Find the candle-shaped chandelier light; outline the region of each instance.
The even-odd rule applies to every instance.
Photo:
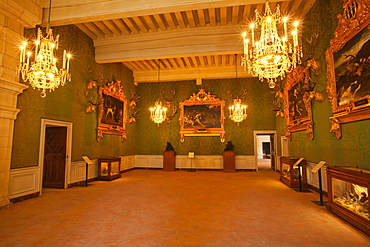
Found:
[[[47,29],[45,38],[39,28],[37,38],[34,42],[35,51],[34,56],[34,61],[30,61],[31,56],[33,56],[32,52],[28,50],[28,42],[24,41],[20,47],[20,59],[19,70],[24,81],[29,81],[30,85],[35,89],[41,90],[41,97],[46,97],[46,90],[52,91],[60,85],[64,85],[66,80],[70,81],[71,77],[69,70],[69,66],[71,55],[65,52],[64,50],[62,62],[62,68],[58,70],[57,63],[57,59],[54,55],[54,51],[58,49],[59,35],[54,38],[50,26],[50,22],[51,0],[50,1],[48,23]]]
[[[245,32],[242,34],[244,43],[244,55],[242,59],[242,63],[251,75],[258,76],[262,82],[265,78],[268,82],[270,88],[274,88],[279,77],[281,80],[285,75],[286,72],[290,72],[297,64],[301,63],[302,49],[298,44],[298,21],[293,22],[293,29],[291,32],[291,39],[293,40],[293,44],[289,42],[288,35],[288,17],[282,17],[280,13],[280,7],[278,4],[274,13],[272,13],[269,5],[269,1],[267,0],[265,6],[265,12],[262,17],[261,13],[256,9],[256,21],[248,26],[251,28],[249,33]],[[284,31],[281,38],[279,35],[277,25],[282,23]],[[260,38],[256,39],[258,25],[260,28]]]
[[[159,124],[165,121],[166,119],[167,108],[162,106],[162,102],[159,100],[155,102],[154,107],[151,107],[150,110],[150,120],[151,120],[159,126]],[[160,81],[160,60],[158,60],[158,84]]]

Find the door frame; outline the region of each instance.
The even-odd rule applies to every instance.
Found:
[[[254,155],[256,167],[256,171],[258,171],[258,163],[257,146],[258,141],[257,139],[257,135],[274,135],[274,143],[271,145],[274,145],[275,149],[274,148],[275,152],[274,158],[275,166],[275,172],[277,168],[277,160],[276,156],[277,146],[277,139],[276,141],[277,134],[276,130],[260,130],[258,131],[253,131],[254,147]]]
[[[73,123],[69,122],[55,120],[45,119],[41,119],[41,131],[40,136],[39,159],[39,164],[38,164],[40,171],[40,181],[39,186],[40,196],[42,193],[42,187],[44,159],[44,154],[45,150],[44,149],[45,145],[46,129],[48,127],[66,127],[67,129],[66,146],[66,160],[65,164],[66,164],[65,170],[64,189],[68,187],[69,182],[70,178],[69,174],[70,174],[71,161],[72,143],[72,131]]]

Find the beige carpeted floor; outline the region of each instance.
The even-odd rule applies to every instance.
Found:
[[[219,171],[202,171],[190,172],[184,171],[166,172],[159,170],[133,170],[122,174],[122,178],[112,181],[94,181],[87,187],[75,187],[64,190],[44,189],[42,196],[15,204],[10,207],[0,210],[0,246],[346,246],[370,246],[370,237],[329,212],[323,207],[318,206],[312,202],[319,199],[318,193],[299,193],[279,182],[279,174],[271,170],[264,170],[257,172],[246,172],[226,173]]]

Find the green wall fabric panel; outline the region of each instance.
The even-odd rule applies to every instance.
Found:
[[[199,86],[196,85],[195,80],[175,82],[166,82],[142,83],[138,85],[137,91],[141,98],[139,104],[141,114],[137,122],[136,130],[135,147],[136,154],[144,155],[149,154],[157,155],[162,154],[165,149],[167,141],[171,143],[177,153],[182,155],[186,154],[190,151],[194,151],[196,155],[218,155],[222,154],[227,142],[231,140],[238,155],[253,155],[254,151],[253,130],[275,130],[276,124],[275,112],[271,110],[274,96],[270,91],[266,83],[261,83],[257,78],[239,78],[237,79],[215,79],[203,80],[203,84]],[[185,142],[181,143],[179,134],[180,128],[179,119],[180,115],[178,111],[170,123],[163,123],[158,126],[149,119],[150,114],[149,109],[160,96],[161,91],[163,90],[168,99],[172,90],[176,90],[176,94],[172,102],[177,108],[180,102],[189,99],[193,93],[198,93],[199,89],[205,89],[205,92],[209,92],[226,103],[225,110],[225,123],[226,139],[225,143],[221,143],[220,138],[214,136],[210,137],[206,136],[198,137],[185,137]],[[233,95],[238,96],[242,94],[243,89],[247,89],[248,93],[243,100],[248,106],[248,118],[238,125],[229,119],[228,106],[232,104],[232,97],[228,94],[229,90]]]
[[[53,92],[47,92],[46,98],[40,98],[40,91],[30,88],[26,89],[18,98],[18,108],[21,110],[15,122],[11,168],[18,168],[38,165],[38,161],[41,125],[41,119],[48,119],[64,121],[73,123],[72,151],[72,161],[82,160],[81,156],[86,155],[92,159],[104,157],[116,157],[120,155],[130,155],[135,153],[134,146],[134,141],[135,125],[127,124],[127,135],[128,139],[122,144],[120,136],[105,134],[103,139],[99,142],[96,141],[97,115],[97,111],[86,115],[85,108],[88,104],[83,92],[86,88],[86,85],[92,78],[97,79],[103,77],[98,86],[105,85],[113,80],[120,79],[126,96],[129,100],[131,95],[136,89],[133,83],[133,78],[132,71],[120,63],[108,64],[97,64],[95,61],[95,52],[92,40],[75,26],[54,27],[52,33],[60,35],[59,49],[56,54],[60,57],[64,49],[69,50],[73,53],[73,59],[71,59],[70,70],[72,76],[72,80],[64,85],[59,87]],[[25,35],[31,39],[36,38],[36,29],[26,30]],[[97,96],[97,89],[94,88],[93,95]]]
[[[312,107],[314,126],[314,140],[311,140],[306,136],[304,131],[296,132],[292,133],[292,140],[289,145],[289,154],[293,156],[306,158],[308,161],[317,162],[321,160],[327,161],[327,165],[356,166],[370,169],[370,159],[368,154],[370,150],[370,120],[365,120],[343,124],[341,125],[342,131],[342,137],[339,141],[333,133],[329,133],[330,127],[331,108],[327,98],[326,87],[326,67],[325,52],[330,45],[330,40],[334,37],[334,33],[338,22],[337,15],[342,12],[342,5],[343,1],[337,0],[316,0],[314,5],[304,20],[303,26],[303,41],[305,58],[313,51],[309,49],[307,40],[311,38],[311,35],[320,33],[320,37],[318,43],[315,47],[313,57],[321,62],[320,72],[318,82],[315,89],[324,93],[325,99],[324,103],[312,102]],[[279,120],[277,129],[282,130],[284,124]]]

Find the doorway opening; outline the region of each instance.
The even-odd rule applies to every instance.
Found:
[[[254,131],[254,146],[255,160],[257,168],[257,172],[259,170],[266,170],[271,169],[276,170],[276,131]]]
[[[42,119],[41,124],[40,149],[39,157],[40,175],[40,195],[42,192],[42,188],[60,188],[62,189],[67,188],[69,181],[68,182],[69,176],[68,175],[70,171],[71,142],[72,138],[72,123],[53,120]]]

